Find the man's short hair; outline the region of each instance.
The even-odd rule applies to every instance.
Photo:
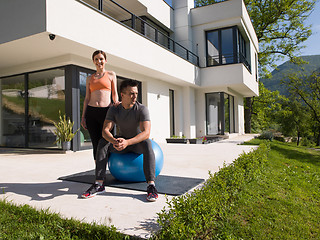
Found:
[[[123,93],[128,86],[133,87],[138,87],[139,83],[137,81],[129,79],[122,81],[120,85],[120,92]]]

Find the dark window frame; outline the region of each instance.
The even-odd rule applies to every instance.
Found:
[[[63,66],[58,66],[54,67],[31,71],[19,73],[20,74],[15,74],[3,76],[0,77],[0,79],[5,78],[9,78],[19,76],[23,76],[24,78],[24,92],[25,92],[24,96],[25,112],[24,111],[25,119],[25,127],[24,136],[25,140],[24,144],[24,148],[29,149],[27,148],[34,149],[43,149],[55,151],[60,150],[62,150],[58,148],[42,147],[34,147],[30,148],[29,143],[29,134],[30,136],[29,129],[29,75],[31,75],[37,73],[49,71],[57,69],[64,69],[65,83],[65,90],[67,95],[68,90],[67,89],[66,79],[67,75],[67,66],[70,66],[68,65],[61,65]],[[71,116],[67,111],[67,96],[66,94],[65,97],[65,110],[66,116],[73,120]],[[17,147],[11,146],[2,146],[5,148],[15,148]],[[73,150],[73,146],[71,146],[72,151]]]
[[[244,38],[239,29],[237,26],[231,26],[233,27],[228,27],[216,29],[205,31],[206,59],[206,67],[211,67],[225,65],[241,63],[247,68],[250,73],[251,73],[250,52],[250,45],[248,41]],[[232,38],[233,48],[233,62],[231,63],[223,63],[222,58],[223,54],[222,53],[222,31],[228,29],[232,29],[232,34],[233,40]],[[219,53],[218,57],[219,61],[215,64],[210,64],[210,58],[216,57],[214,56],[209,56],[208,51],[209,51],[208,46],[208,35],[212,32],[217,32],[218,34],[218,49]]]
[[[208,134],[208,120],[209,114],[207,106],[208,106],[208,95],[213,94],[219,94],[219,99],[220,99],[219,103],[218,114],[218,123],[217,121],[218,127],[218,131],[217,135],[224,135],[226,131],[225,132],[226,128],[225,123],[226,123],[225,114],[225,95],[227,95],[229,107],[229,114],[228,113],[229,118],[228,120],[229,124],[228,129],[229,127],[229,133],[234,133],[236,132],[235,127],[235,106],[234,102],[235,98],[234,96],[224,92],[208,92],[210,93],[205,93],[205,105],[206,107],[205,112],[206,116],[205,117],[206,127],[205,132],[206,130],[206,135],[211,135],[213,134]],[[230,99],[232,96],[232,104],[230,104]],[[219,128],[219,124],[221,124],[221,128]],[[231,110],[233,114],[230,114]],[[231,121],[231,117],[233,118]]]

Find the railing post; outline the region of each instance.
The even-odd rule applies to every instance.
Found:
[[[158,31],[155,27],[155,40],[158,44]]]
[[[166,45],[164,41],[161,45],[165,47],[168,44],[167,48],[178,55],[179,56],[185,59],[190,62],[194,63],[195,62],[194,57],[196,57],[196,61],[198,66],[199,66],[199,57],[192,52],[188,50],[184,47],[178,43],[177,43],[168,36],[164,34],[156,28],[149,24],[141,18],[132,13],[128,10],[113,0],[108,0],[109,1],[114,4],[118,7],[131,15],[131,28],[136,31],[137,31],[146,36],[147,36],[147,32],[148,28],[145,26],[148,26],[155,31],[154,41],[158,43],[159,43],[159,34],[161,34],[160,38],[164,40],[166,39],[162,38],[167,36],[168,40]],[[103,5],[104,1],[108,1],[106,0],[98,0],[98,7],[82,0],[78,0],[79,2],[83,2],[83,3],[95,8],[102,12],[103,14],[107,15],[103,10]],[[136,26],[137,22],[142,25],[138,27],[138,31]],[[128,27],[130,27],[130,24],[127,24],[122,22],[122,24],[124,24]],[[183,51],[186,51],[186,55],[183,55]],[[171,45],[172,43],[172,47],[171,49]],[[120,20],[115,20],[118,21]],[[152,41],[152,36],[151,39]],[[178,50],[177,48],[178,45]],[[189,55],[191,54],[192,56]]]
[[[132,27],[131,25],[132,29],[136,29],[136,19],[134,14],[133,13],[131,18],[132,24],[131,23]]]
[[[99,0],[98,5],[99,10],[102,11],[103,11],[103,0]]]

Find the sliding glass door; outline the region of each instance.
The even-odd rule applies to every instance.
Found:
[[[33,73],[28,74],[28,137],[28,146],[32,148],[54,148],[58,146],[54,143],[56,139],[54,132],[55,128],[53,122],[57,122],[59,117],[59,111],[63,114],[65,114],[65,73],[63,68]]]
[[[229,133],[234,133],[235,131],[234,101],[234,97],[228,94],[221,92],[216,93],[206,93],[206,131],[207,135],[215,135],[219,134],[223,135],[228,132]]]
[[[23,74],[15,76],[5,77],[0,79],[0,101],[1,105],[0,112],[0,145],[5,147],[40,148],[58,148],[57,144],[54,144],[56,137],[54,133],[55,128],[53,122],[58,120],[59,114],[59,110],[63,115],[65,112],[65,68],[54,69]]]
[[[26,143],[25,139],[26,135],[26,126],[25,121],[26,117],[25,112],[25,75],[17,75],[19,76],[8,77],[0,79],[0,84],[1,96],[0,101],[1,105],[0,114],[0,146],[17,147],[25,147]]]

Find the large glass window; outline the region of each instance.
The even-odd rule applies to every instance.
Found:
[[[80,90],[80,117],[82,116],[83,108],[83,103],[85,98],[86,92],[86,80],[88,76],[94,73],[94,71],[90,70],[80,70],[79,72]],[[80,132],[81,148],[87,148],[92,147],[91,140],[88,130],[84,129],[81,125]]]
[[[1,146],[14,147],[25,147],[25,136],[26,132],[25,121],[25,75],[20,75],[18,76],[8,77],[0,79],[0,84],[1,96],[0,101],[1,105],[0,114],[0,142]]]
[[[220,93],[210,93],[206,94],[206,110],[207,114],[206,118],[207,134],[209,135],[213,135],[220,134],[221,132],[221,114]]]
[[[235,133],[234,116],[234,97],[225,93],[220,92],[218,93],[206,93],[206,130],[208,135],[225,134],[226,132],[231,133]]]
[[[42,71],[4,78],[0,79],[0,84],[1,96],[0,101],[1,105],[0,114],[0,146],[13,147],[51,148],[58,148],[57,144],[54,144],[56,137],[54,133],[55,128],[53,122],[58,120],[59,110],[63,115],[65,112],[65,73],[64,68]]]
[[[225,29],[221,30],[221,61],[222,59],[221,63],[224,64],[234,63],[234,59],[233,40],[233,29],[229,28],[227,29]]]
[[[249,44],[245,40],[236,26],[231,28],[219,29],[211,31],[206,32],[207,50],[207,66],[212,66],[224,64],[243,63],[247,67],[249,71],[251,71],[250,67],[249,58],[250,60],[249,51]]]
[[[220,51],[219,42],[219,38],[218,31],[212,31],[207,33],[207,64],[208,66],[219,65],[220,63],[219,53]]]
[[[53,122],[57,122],[59,117],[59,111],[63,114],[65,114],[65,73],[64,68],[50,70],[28,74],[28,101],[29,105],[28,110],[29,114],[28,115],[28,143],[29,147],[43,147],[48,148],[57,147],[57,144],[54,144],[56,137],[54,133],[55,129]]]

